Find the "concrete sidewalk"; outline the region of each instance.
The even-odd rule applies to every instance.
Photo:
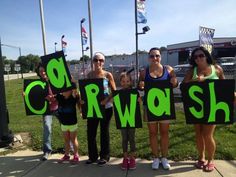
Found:
[[[48,161],[40,162],[41,152],[37,152],[29,150],[25,150],[23,151],[19,151],[15,153],[4,156],[0,156],[0,177],[4,176],[5,177],[47,177],[107,177],[149,177],[164,176],[169,177],[176,176],[201,177],[205,176],[218,177],[222,176],[231,177],[236,176],[236,161],[231,161],[215,160],[216,168],[213,172],[207,173],[197,169],[193,166],[195,162],[191,161],[171,162],[171,170],[167,171],[162,169],[160,165],[160,170],[155,170],[155,171],[151,169],[151,161],[141,159],[137,159],[137,169],[135,170],[122,171],[120,168],[121,158],[111,158],[110,162],[106,165],[100,168],[97,164],[88,165],[84,164],[88,157],[84,156],[80,157],[80,162],[75,165],[68,163],[58,164],[57,160],[62,157],[62,154],[53,154]]]

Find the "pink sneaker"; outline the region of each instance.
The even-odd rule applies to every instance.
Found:
[[[72,164],[76,164],[79,163],[79,156],[78,155],[74,155],[73,159],[70,161]]]
[[[69,161],[70,160],[70,156],[65,154],[62,158],[58,160],[58,163],[63,163],[65,161]]]
[[[136,169],[136,162],[135,158],[130,158],[129,165],[129,169],[133,170]]]
[[[128,158],[123,158],[123,161],[121,165],[121,169],[123,170],[127,170],[129,166],[128,165]]]

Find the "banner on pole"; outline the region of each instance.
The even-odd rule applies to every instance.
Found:
[[[199,45],[204,47],[210,52],[208,53],[212,53],[214,45],[213,38],[215,30],[215,29],[208,28],[206,27],[201,27],[200,25],[199,32]]]
[[[137,0],[137,23],[145,23],[143,24],[147,23],[146,15],[145,6],[145,0]]]
[[[86,45],[87,44],[88,36],[88,35],[84,27],[82,27],[82,45]]]

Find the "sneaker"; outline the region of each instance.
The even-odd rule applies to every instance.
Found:
[[[85,163],[89,165],[90,164],[94,163],[98,160],[92,160],[88,159]]]
[[[123,161],[121,165],[121,169],[123,170],[127,170],[129,166],[128,162],[128,158],[123,158]]]
[[[72,164],[77,164],[79,161],[79,156],[78,155],[74,155],[73,159],[70,161]]]
[[[152,169],[155,170],[159,169],[159,166],[160,162],[159,158],[154,158],[152,165]]]
[[[70,160],[70,156],[65,154],[62,158],[58,160],[58,163],[63,163],[65,161],[69,161]]]
[[[165,170],[169,170],[170,168],[170,164],[168,162],[167,158],[161,158],[161,162],[163,167]]]
[[[129,165],[129,169],[133,170],[136,169],[136,162],[135,158],[130,158]]]
[[[101,159],[98,161],[98,165],[101,166],[105,165],[107,162],[105,159]]]
[[[46,153],[45,152],[41,158],[42,162],[43,161],[49,160],[48,159],[51,153],[47,152]]]

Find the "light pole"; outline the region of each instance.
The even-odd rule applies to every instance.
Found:
[[[136,61],[135,76],[136,76],[135,79],[135,83],[138,84],[137,81],[138,83],[139,71],[139,67],[138,52],[138,35],[144,34],[151,29],[147,26],[143,27],[143,32],[139,33],[138,30],[137,13],[138,15],[137,0],[135,0],[135,32],[136,46],[136,50],[135,57]]]
[[[62,35],[61,38],[61,47],[63,51],[63,39],[65,36],[66,35]]]
[[[55,53],[57,51],[56,44],[57,46],[57,42],[55,42],[54,45],[55,49]]]
[[[136,78],[136,85],[138,80],[139,67],[138,52],[138,35],[140,35],[144,34],[151,29],[147,26],[146,26],[142,28],[143,32],[139,33],[138,33],[136,29],[136,36],[135,34],[136,38],[136,52],[135,56],[136,60],[136,66],[135,71],[136,75],[135,80]]]
[[[44,18],[43,4],[43,0],[39,0],[40,7],[40,11],[41,23],[42,35],[43,39],[43,43],[44,55],[46,55],[47,54],[46,41],[45,29]]]

